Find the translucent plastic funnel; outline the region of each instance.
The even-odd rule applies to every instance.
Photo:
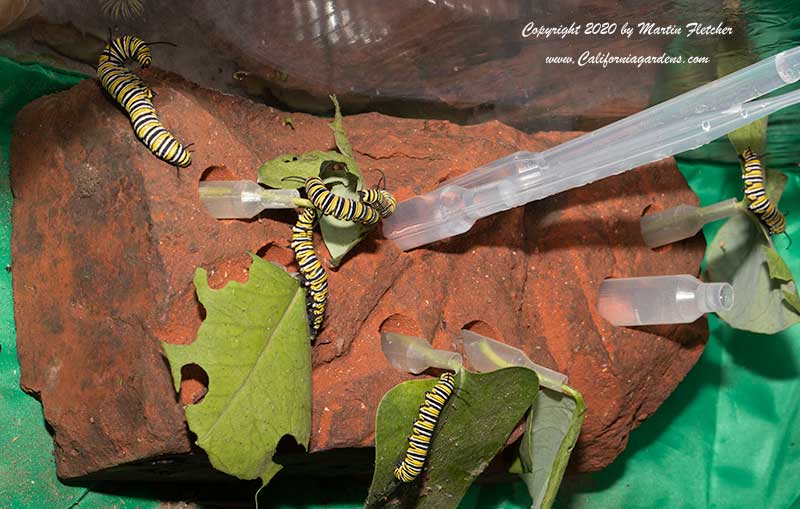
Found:
[[[493,371],[507,367],[518,366],[525,367],[534,371],[539,375],[541,385],[555,391],[562,392],[561,385],[567,383],[567,376],[534,363],[529,359],[525,353],[514,347],[468,330],[461,330],[465,353],[469,361],[478,372],[486,372]]]
[[[736,214],[738,210],[736,198],[733,198],[701,208],[689,205],[680,205],[664,211],[642,217],[640,224],[643,240],[648,247],[654,248],[694,236],[704,225]]]
[[[292,189],[265,189],[261,187],[254,181],[204,181],[199,183],[199,191],[200,199],[210,215],[218,219],[244,219],[251,218],[266,209],[283,209],[296,207],[295,200],[300,198],[299,191]]]
[[[734,300],[733,287],[727,283],[705,283],[690,275],[664,276],[606,279],[600,287],[597,306],[600,315],[614,325],[627,326],[690,323],[706,313],[732,309]]]
[[[430,367],[457,371],[462,367],[462,356],[458,353],[445,350],[433,349],[426,340],[419,338],[400,334],[383,332],[381,336],[382,349],[385,356],[396,369],[416,374],[421,373]]]

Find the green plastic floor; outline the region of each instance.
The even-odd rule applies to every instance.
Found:
[[[697,365],[659,411],[632,434],[627,450],[609,467],[600,473],[568,479],[556,504],[561,508],[618,507],[634,508],[657,507],[677,508],[738,507],[800,508],[800,404],[800,326],[772,337],[736,332],[712,317],[710,343]],[[19,367],[16,355],[11,283],[12,273],[0,270],[0,449],[0,508],[55,508],[160,507],[158,497],[149,486],[116,487],[119,494],[109,494],[109,486],[67,487],[55,477],[51,438],[45,428],[40,404],[19,389]],[[22,106],[39,96],[68,88],[83,77],[0,58],[0,264],[10,265],[11,201],[8,154],[13,118]],[[267,507],[296,508],[330,507],[359,508],[368,485],[359,483],[329,485],[314,491],[305,483],[279,480],[265,491],[263,499]],[[704,205],[739,194],[738,166],[681,162],[680,168]],[[462,503],[463,508],[525,508],[531,503],[523,484],[475,486]],[[783,143],[797,139],[798,112],[771,117],[770,138],[780,137]],[[799,204],[798,168],[779,168],[791,174],[782,204]],[[785,250],[785,242],[776,244],[795,275],[800,277],[800,257]],[[796,239],[800,238],[797,215],[789,217],[789,233]],[[712,238],[716,228],[708,228],[705,235]]]

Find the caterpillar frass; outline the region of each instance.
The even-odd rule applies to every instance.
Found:
[[[128,113],[135,133],[154,155],[167,162],[178,167],[185,167],[191,165],[191,155],[186,147],[161,125],[152,102],[153,93],[142,80],[124,66],[130,60],[135,60],[144,68],[151,64],[150,50],[146,43],[138,37],[129,35],[111,39],[99,57],[97,73],[103,87]]]
[[[744,191],[745,197],[748,203],[748,209],[753,212],[768,229],[770,235],[786,233],[786,221],[785,217],[772,202],[767,195],[765,189],[765,170],[758,155],[748,148],[742,153],[741,157],[744,162],[742,177],[745,186]]]
[[[402,482],[412,482],[418,477],[422,470],[426,459],[428,450],[440,415],[455,388],[455,376],[450,372],[441,374],[439,381],[431,391],[426,392],[424,401],[420,408],[419,413],[413,425],[412,433],[408,441],[408,447],[404,458],[394,471],[395,478]]]
[[[292,238],[290,246],[293,250],[306,288],[306,302],[307,310],[312,320],[312,338],[315,338],[320,329],[323,322],[328,293],[327,275],[316,255],[313,245],[313,227],[316,216],[316,209],[308,207],[301,212],[295,225],[292,229]]]
[[[377,210],[370,205],[360,201],[338,196],[328,190],[323,181],[319,177],[313,176],[305,180],[305,187],[308,198],[316,208],[320,210],[323,215],[330,215],[340,220],[351,221],[367,225],[372,225],[377,223],[382,218]]]

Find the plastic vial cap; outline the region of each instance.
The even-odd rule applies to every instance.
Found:
[[[435,349],[424,339],[401,334],[382,332],[381,337],[382,350],[385,356],[395,368],[415,374],[419,374],[431,367],[456,371],[460,369],[463,363],[461,355],[456,352]]]
[[[600,315],[614,325],[621,326],[631,326],[690,323],[707,313],[729,310],[733,307],[734,291],[730,284],[722,282],[704,283],[694,276],[684,275],[654,276],[606,279],[602,282],[598,294],[597,308]]]
[[[705,312],[712,312],[727,311],[733,308],[734,300],[734,294],[733,287],[728,283],[723,282],[721,283],[704,283],[698,286],[696,293],[698,301],[698,306]]]

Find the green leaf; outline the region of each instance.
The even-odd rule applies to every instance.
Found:
[[[376,457],[373,477],[366,504],[367,507],[371,506],[380,507],[381,501],[390,495],[399,484],[394,477],[394,469],[402,459],[405,452],[412,425],[418,410],[423,401],[425,392],[431,390],[439,380],[436,379],[409,380],[396,386],[385,394],[379,406],[376,417],[375,448]]]
[[[733,145],[737,153],[740,154],[746,149],[750,148],[760,154],[764,154],[766,143],[766,137],[768,117],[764,117],[760,119],[728,133],[728,138]]]
[[[779,203],[788,180],[787,175],[779,171],[770,169],[766,169],[766,176],[765,191],[772,202],[777,206]]]
[[[350,166],[353,160],[335,151],[321,151],[317,150],[304,153],[299,155],[295,154],[284,154],[264,163],[258,170],[258,182],[273,188],[284,189],[297,189],[303,187],[306,179],[313,176],[318,176],[323,162],[331,160],[348,164],[348,169],[353,172],[361,178],[360,170]],[[287,180],[283,180],[287,177],[297,177]]]
[[[433,439],[425,469],[420,480],[407,484],[394,480],[393,471],[405,453],[409,434],[425,391],[432,387],[436,381],[413,381],[400,384],[387,393],[381,402],[376,420],[376,465],[366,507],[385,507],[387,498],[394,495],[406,505],[413,505],[419,509],[456,507],[468,488],[502,447],[531,404],[538,388],[538,379],[535,373],[527,368],[511,367],[489,373],[477,374],[461,371],[459,387],[444,410]]]
[[[800,314],[800,298],[796,293],[792,293],[784,289],[783,292],[784,298],[786,302],[795,313]]]
[[[344,155],[352,159],[354,157],[352,149],[348,139],[345,134],[343,125],[343,121],[339,104],[335,95],[331,94],[330,98],[334,104],[335,110],[334,120],[329,125],[333,131],[336,144],[340,152]]]
[[[773,247],[762,245],[767,263],[770,278],[785,282],[794,281],[790,270],[784,261]]]
[[[554,501],[572,451],[579,436],[585,413],[585,407],[582,396],[575,389],[566,388],[567,394],[542,388],[539,392],[528,420],[520,448],[520,457],[523,471],[520,475],[526,484],[533,501],[532,509],[549,509]]]
[[[283,126],[288,126],[293,130],[295,130],[295,128],[292,117],[290,117],[286,116],[282,121]]]
[[[720,229],[708,249],[706,269],[710,280],[718,282],[729,282],[734,288],[734,304],[731,310],[718,312],[718,315],[732,327],[759,333],[772,334],[783,330],[800,321],[799,317],[784,305],[784,290],[796,293],[795,282],[782,282],[771,279],[765,249],[768,241],[758,220],[749,213],[742,212],[731,217]]]
[[[215,468],[242,479],[261,478],[264,485],[282,468],[271,460],[279,440],[288,433],[307,448],[310,434],[311,392],[311,360],[304,288],[281,268],[252,255],[253,259],[247,283],[230,282],[220,290],[213,290],[208,286],[206,270],[198,267],[194,280],[198,298],[208,313],[194,342],[188,345],[162,344],[170,365],[176,390],[180,387],[182,366],[198,364],[208,375],[208,392],[200,402],[185,408],[188,426],[197,436],[197,444],[205,450]]]
[[[340,220],[331,216],[321,216],[319,223],[323,239],[331,257],[330,262],[334,267],[338,266],[346,254],[366,236],[372,227],[352,222]],[[332,193],[342,197],[356,200],[360,199],[358,193],[345,185],[334,185],[331,189]],[[326,184],[332,181],[340,182],[336,176],[325,180]]]

